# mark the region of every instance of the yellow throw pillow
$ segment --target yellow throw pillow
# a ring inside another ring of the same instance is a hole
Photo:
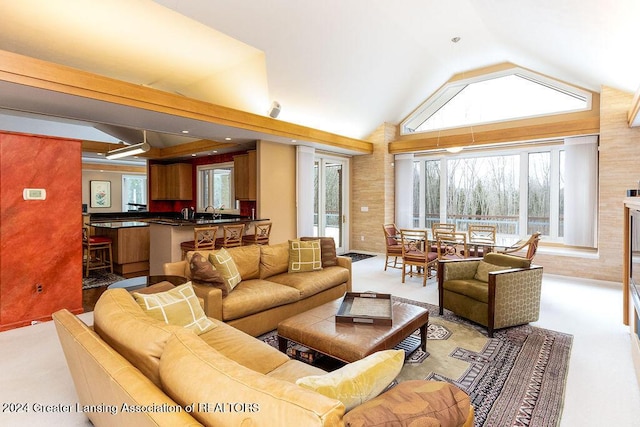
[[[320,240],[305,241],[295,240],[289,240],[289,262],[288,273],[314,271],[322,269],[322,264]]]
[[[207,318],[193,289],[191,281],[167,291],[151,294],[144,294],[133,291],[133,296],[144,312],[152,318],[163,321],[168,324],[179,326],[194,330],[197,334],[201,334],[214,328],[215,324],[211,320]]]
[[[488,263],[484,261],[480,261],[475,274],[474,278],[484,282],[488,282],[488,273],[491,272],[509,269],[509,267],[501,266],[496,265]]]
[[[350,363],[339,369],[323,375],[309,376],[298,379],[295,383],[304,388],[313,390],[328,397],[340,400],[345,406],[347,411],[377,396],[396,378],[403,366],[405,355],[404,350],[384,350],[372,354],[358,361]]]
[[[225,281],[230,292],[234,289],[237,284],[241,282],[241,276],[233,259],[225,248],[221,248],[221,249],[209,255],[209,260],[220,273]]]

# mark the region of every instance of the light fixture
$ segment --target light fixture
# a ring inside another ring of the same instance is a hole
[[[144,153],[149,151],[151,147],[146,140],[146,130],[143,130],[143,141],[142,143],[130,145],[125,147],[109,151],[106,156],[107,159],[116,159],[124,157],[133,156],[139,154]]]
[[[463,149],[462,145],[457,147],[450,147],[446,148],[446,151],[453,154],[461,152]]]

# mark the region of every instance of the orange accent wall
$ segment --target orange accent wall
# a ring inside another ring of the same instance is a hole
[[[0,132],[0,331],[30,324],[34,320],[41,321],[50,319],[52,313],[65,307],[75,313],[82,313],[82,257],[81,234],[82,219],[81,212],[81,141],[30,135]],[[46,200],[23,200],[24,188],[45,188]],[[36,292],[37,284],[42,286],[42,292]]]

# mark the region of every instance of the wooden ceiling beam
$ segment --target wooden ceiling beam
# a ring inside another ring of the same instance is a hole
[[[367,154],[373,153],[373,144],[367,141],[343,136],[295,124],[178,95],[135,84],[129,83],[6,51],[0,50],[0,80],[40,89],[48,90],[129,107],[137,108],[184,118],[198,120],[220,125],[301,141],[306,141]],[[99,122],[101,118],[94,118]]]

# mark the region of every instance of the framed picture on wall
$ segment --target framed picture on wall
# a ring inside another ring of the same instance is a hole
[[[91,180],[90,183],[90,207],[95,208],[111,208],[111,181],[99,181]]]

